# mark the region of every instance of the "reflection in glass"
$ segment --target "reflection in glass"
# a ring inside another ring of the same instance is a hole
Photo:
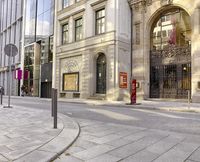
[[[62,44],[64,44],[68,43],[69,39],[69,27],[68,22],[66,25],[65,23],[62,27]]]
[[[27,0],[26,7],[26,16],[25,20],[26,18],[25,25],[25,44],[31,43],[35,41],[35,33],[36,17],[36,0]]]
[[[63,0],[63,8],[67,7],[68,5],[69,7],[69,0]]]
[[[28,73],[28,78],[25,78],[24,82],[25,90],[26,95],[32,95],[30,94],[31,90],[32,86],[33,88],[33,81],[34,77],[33,79],[34,63],[34,45],[30,45],[32,46],[25,47],[25,52],[24,67],[24,72],[27,71]]]
[[[96,34],[100,34],[105,32],[105,9],[101,9],[101,10],[96,11]]]
[[[54,13],[54,0],[27,0],[26,7],[25,27],[25,43],[26,45],[42,39],[51,35],[53,35],[53,31]],[[36,14],[37,12],[37,16]]]
[[[83,30],[82,32],[83,28],[82,30],[83,22],[82,18],[78,18],[80,19],[75,20],[75,41],[81,40],[83,37],[83,32],[82,34]]]
[[[186,12],[181,9],[174,9],[169,12],[162,14],[159,18],[154,25],[151,36],[152,44],[152,49],[157,50],[162,50],[170,47],[171,46],[188,46],[190,45],[191,35],[191,31],[190,20],[189,16]]]

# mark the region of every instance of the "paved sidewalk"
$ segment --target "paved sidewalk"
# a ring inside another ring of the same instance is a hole
[[[75,140],[79,134],[79,125],[70,118],[64,115],[59,114],[58,123],[58,129],[53,129],[53,119],[49,111],[31,109],[15,106],[12,108],[4,108],[0,105],[0,162],[9,162],[13,161],[22,162],[41,162],[50,161],[54,159],[71,145]]]
[[[139,127],[130,126],[108,123],[80,119],[79,121],[81,128],[81,132],[80,136],[76,142],[63,154],[59,157],[53,162],[200,162],[200,135],[192,135],[180,133],[150,129]]]

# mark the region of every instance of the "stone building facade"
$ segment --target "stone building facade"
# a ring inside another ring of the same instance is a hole
[[[56,55],[54,58],[54,67],[53,78],[55,79],[53,82],[53,86],[58,89],[58,96],[64,98],[88,98],[114,100],[129,100],[129,81],[131,77],[130,69],[131,65],[131,13],[129,4],[127,0],[87,0],[73,1],[75,0],[64,1],[58,0],[56,6],[57,10],[56,15],[56,29],[54,29],[54,33],[56,46]]]
[[[200,48],[199,44],[200,38],[200,1],[198,0],[129,0],[129,3],[132,9],[132,26],[134,35],[133,38],[132,51],[133,55],[132,60],[133,66],[132,70],[133,76],[139,84],[138,93],[138,97],[142,99],[157,98],[161,98],[186,99],[190,93],[193,102],[199,102],[200,96]]]

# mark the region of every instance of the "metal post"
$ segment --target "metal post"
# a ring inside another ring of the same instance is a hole
[[[9,57],[8,63],[9,61],[9,70],[8,83],[7,81],[8,85],[7,84],[8,92],[8,106],[4,106],[4,108],[13,108],[10,106],[10,102],[11,90],[11,81],[12,77],[11,70],[11,56],[7,56]],[[11,54],[12,52],[12,45],[11,47]]]
[[[190,90],[188,90],[188,109],[190,109],[191,99]]]
[[[1,95],[1,106],[3,102],[3,98],[2,91],[0,95]]]
[[[51,92],[51,96],[52,100],[50,101],[52,101],[51,106],[51,115],[53,118],[54,114],[54,88],[52,88]]]
[[[8,93],[9,93],[8,100],[8,108],[11,108],[10,103],[11,89],[11,77],[12,79],[11,70],[11,56],[9,56],[9,78],[8,76],[9,80],[8,81],[9,85],[8,88],[9,86]],[[11,48],[11,54],[12,52],[12,46]]]
[[[15,57],[17,55],[18,51],[17,47],[13,44],[7,44],[4,48],[5,55],[9,56],[8,57],[9,69],[8,83],[7,86],[8,90],[7,88],[8,92],[8,106],[4,106],[4,108],[11,108],[10,104],[11,88],[12,76],[11,61],[11,57]]]
[[[54,112],[53,110],[54,116],[54,127],[56,130],[57,126],[57,89],[54,89],[54,104],[53,102],[54,108]]]

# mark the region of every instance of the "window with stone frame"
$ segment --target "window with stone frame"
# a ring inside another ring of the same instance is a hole
[[[80,18],[75,20],[75,41],[78,41],[82,39],[83,37],[83,18],[82,17]]]
[[[69,6],[69,0],[63,0],[63,8],[65,8]]]
[[[63,25],[62,26],[62,44],[67,44],[69,41],[69,24],[67,23]]]
[[[105,8],[101,9],[96,11],[96,15],[95,18],[96,16],[95,29],[96,35],[101,34],[105,32]]]
[[[136,37],[135,44],[138,45],[140,44],[140,23],[136,23],[138,24],[135,24],[135,32],[136,30],[135,34],[136,32],[135,39]]]

